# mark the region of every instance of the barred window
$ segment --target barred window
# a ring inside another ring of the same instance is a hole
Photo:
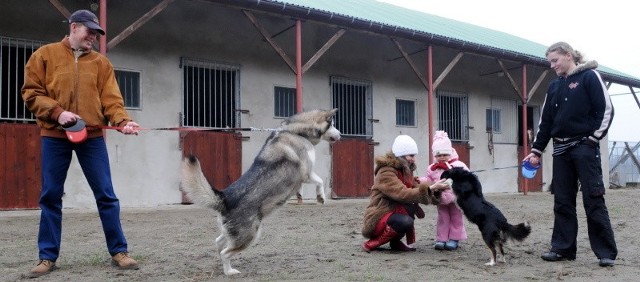
[[[498,109],[486,109],[486,130],[487,132],[491,132],[495,134],[501,132],[500,114],[501,114],[500,110]]]
[[[437,91],[437,106],[438,128],[439,130],[443,130],[447,132],[451,140],[460,141],[469,141],[468,114],[468,98],[466,94],[446,91]]]
[[[296,89],[288,87],[274,86],[274,117],[285,118],[291,116],[295,114],[296,102]]]
[[[239,66],[200,60],[182,58],[183,78],[183,126],[206,127],[239,127],[239,114],[236,110],[239,106],[240,95],[239,80],[240,73]]]
[[[135,71],[121,70],[115,70],[115,76],[120,90],[124,100],[125,107],[130,108],[141,109],[140,96],[140,72]]]
[[[24,72],[25,66],[32,53],[41,46],[45,44],[44,42],[24,39],[19,39],[4,37],[0,36],[0,120],[5,121],[14,121],[31,122],[35,121],[35,116],[27,109],[21,96],[21,90],[24,83]]]
[[[335,118],[335,127],[345,136],[372,137],[372,127],[371,123],[372,115],[372,87],[371,82],[339,77],[331,77],[330,83],[331,87],[331,94],[333,107],[339,109]]]
[[[519,136],[518,135],[519,122],[518,109],[518,102],[514,99],[507,99],[499,97],[491,97],[491,106],[486,110],[487,120],[487,132],[492,133],[492,140],[494,143],[513,144],[517,144]]]
[[[415,109],[415,101],[410,100],[396,99],[396,126],[416,126]]]

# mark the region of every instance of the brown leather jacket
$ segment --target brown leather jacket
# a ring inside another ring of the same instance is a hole
[[[441,192],[432,192],[426,183],[419,184],[417,180],[413,177],[413,170],[415,170],[415,166],[409,166],[407,162],[400,158],[396,157],[390,152],[385,155],[376,158],[376,165],[374,183],[370,190],[370,203],[365,211],[364,218],[364,225],[362,229],[362,235],[366,238],[371,238],[378,222],[386,213],[395,209],[397,204],[404,204],[419,203],[427,205],[430,204],[437,204]],[[397,175],[399,170],[407,177],[414,179],[413,188],[408,188]]]
[[[36,122],[41,128],[41,136],[67,138],[57,121],[59,115],[64,111],[68,111],[78,114],[87,124],[89,137],[101,136],[103,131],[96,127],[109,124],[122,126],[131,120],[124,107],[123,99],[115,78],[113,67],[109,60],[98,52],[91,50],[83,52],[76,58],[70,44],[67,36],[61,42],[53,43],[42,46],[32,54],[25,67],[25,82],[22,88],[22,96],[28,109],[36,116]]]

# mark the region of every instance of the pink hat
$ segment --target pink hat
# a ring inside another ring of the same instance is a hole
[[[448,134],[444,131],[436,131],[433,138],[432,147],[433,156],[442,155],[452,155],[453,151],[451,140],[448,138]]]

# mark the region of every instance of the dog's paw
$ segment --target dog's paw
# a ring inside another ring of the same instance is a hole
[[[317,202],[321,204],[324,204],[325,203],[325,199],[324,195],[317,195]]]
[[[224,271],[225,275],[230,276],[228,275],[233,275],[240,274],[241,272],[233,268],[232,268],[228,270],[226,270]]]
[[[490,260],[490,261],[484,264],[487,266],[494,266],[495,265],[495,261],[494,260]]]

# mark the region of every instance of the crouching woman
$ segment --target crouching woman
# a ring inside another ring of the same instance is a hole
[[[408,135],[398,135],[394,141],[391,152],[376,158],[376,163],[374,183],[370,190],[370,202],[365,211],[362,235],[369,240],[365,241],[362,245],[364,251],[369,252],[384,244],[389,243],[392,250],[401,251],[414,251],[415,236],[414,221],[415,217],[424,218],[424,212],[418,204],[437,204],[442,190],[450,188],[441,180],[430,186],[426,183],[421,183],[414,177],[413,172],[416,168],[415,161],[418,150],[416,142]],[[403,243],[401,239],[406,236],[407,244]]]

